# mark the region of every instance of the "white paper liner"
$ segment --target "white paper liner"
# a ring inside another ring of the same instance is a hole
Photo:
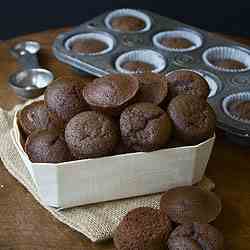
[[[161,32],[154,35],[153,40],[153,44],[157,47],[164,50],[176,52],[185,52],[194,50],[202,46],[203,41],[202,40],[202,36],[198,33],[194,31],[186,29],[180,30],[182,29],[178,30],[173,30]],[[167,47],[161,44],[161,39],[166,37],[171,38],[183,38],[188,40],[194,44],[194,45],[188,48],[173,48]]]
[[[144,32],[150,30],[151,26],[151,21],[148,15],[147,15],[140,11],[133,9],[119,9],[109,13],[106,17],[104,21],[106,26],[110,29],[116,31],[126,33],[138,33]],[[144,21],[145,22],[145,26],[142,30],[126,32],[121,31],[118,29],[114,29],[111,24],[111,20],[116,17],[120,17],[123,16],[132,16],[140,19]]]
[[[112,50],[114,46],[115,40],[111,35],[105,32],[93,32],[89,33],[82,33],[74,35],[65,41],[65,48],[70,51],[72,51],[71,47],[72,43],[78,40],[91,39],[95,39],[103,42],[109,46],[105,49],[99,52],[93,53],[86,53],[76,52],[77,54],[96,55],[106,54]]]
[[[209,72],[208,72],[201,70],[195,70],[193,71],[201,75],[207,82],[209,86],[209,90],[210,90],[208,98],[212,97],[216,95],[219,88],[218,85],[219,79],[217,79],[217,77]]]
[[[218,47],[214,47],[210,48],[203,53],[202,57],[205,63],[209,66],[217,70],[228,72],[242,72],[246,71],[250,69],[250,54],[243,48],[237,47],[233,47],[222,46]],[[247,68],[237,69],[230,69],[219,67],[213,64],[211,61],[216,60],[225,60],[223,59],[228,59],[235,60],[239,62],[244,64]]]
[[[248,120],[241,118],[238,116],[233,114],[230,110],[230,106],[231,104],[236,102],[239,103],[245,101],[250,101],[250,92],[239,92],[241,93],[232,94],[224,98],[222,104],[223,111],[224,111],[226,115],[227,115],[231,118],[238,121],[245,123],[250,124],[250,120]]]
[[[152,70],[152,72],[157,73],[161,72],[166,66],[167,65],[166,61],[162,55],[155,51],[151,50],[145,50],[136,50],[128,52],[123,54],[118,57],[115,63],[116,68],[119,72],[127,74],[136,73],[125,69],[122,66],[124,63],[134,61],[138,61],[148,63],[153,65],[154,66],[154,70]]]

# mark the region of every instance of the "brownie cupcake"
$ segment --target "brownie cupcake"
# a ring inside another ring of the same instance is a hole
[[[220,59],[216,60],[212,60],[211,63],[217,67],[226,69],[237,70],[246,69],[246,65],[239,61],[232,59]]]
[[[118,226],[114,234],[113,238],[115,247],[119,250],[129,250],[133,249],[148,250],[161,250],[165,249],[166,241],[170,233],[172,228],[171,223],[168,219],[164,219],[159,210],[147,207],[141,207],[132,210],[124,217]]]
[[[189,48],[195,45],[194,44],[193,42],[185,38],[179,37],[164,37],[160,40],[160,44],[164,46],[169,48],[180,49],[184,49]]]
[[[116,30],[118,30],[122,32],[133,32],[142,30],[145,28],[145,24],[144,20],[134,16],[118,16],[113,18],[112,17],[111,24],[112,28]]]
[[[147,73],[143,74],[140,74],[136,75],[137,78],[139,82],[139,91],[135,99],[139,102],[149,102],[158,105],[166,98],[168,91],[168,87],[166,79],[164,76],[156,73]]]
[[[135,77],[123,74],[112,74],[114,75],[109,75],[99,78],[95,79],[93,82],[86,84],[83,90],[83,96],[86,101],[93,109],[107,113],[114,116],[119,115],[122,110],[132,101],[136,94],[139,89],[139,82]]]
[[[104,42],[100,40],[95,39],[91,38],[93,39],[77,39],[76,41],[72,42],[71,46],[71,50],[76,53],[80,53],[91,54],[100,52],[106,50],[108,47],[108,45]]]
[[[201,188],[193,186],[184,186],[171,189],[164,193],[161,198],[160,205],[160,209],[163,215],[169,218],[174,222],[180,224],[196,222],[201,223],[208,223],[214,221],[221,211],[221,203],[217,196],[213,193],[208,191],[202,190]]]
[[[33,163],[57,163],[64,162],[72,160],[72,158],[65,141],[63,135],[59,130],[51,129],[49,130],[39,130],[34,132],[30,134],[26,141],[25,146],[25,150],[30,159]]]
[[[122,139],[124,143],[127,147],[136,151],[151,151],[159,149],[166,145],[170,137],[171,133],[171,122],[167,114],[162,109],[155,105],[151,103],[137,103],[126,108],[122,113],[120,117],[120,128]]]
[[[246,100],[248,101],[233,102],[229,107],[229,112],[233,115],[241,119],[245,120],[250,121],[250,100]]]
[[[153,64],[148,63],[140,61],[128,61],[121,65],[123,69],[124,69],[133,73],[139,73],[150,72],[154,70],[155,68]]]
[[[170,98],[174,98],[175,96],[185,94],[189,94],[197,96],[202,98],[207,99],[207,98],[209,94],[209,87],[207,81],[199,74],[193,71],[187,70],[176,70],[167,74],[166,77],[169,89]]]
[[[187,143],[192,144],[196,144],[201,142],[213,136],[215,130],[216,120],[216,116],[213,110],[207,102],[202,98],[192,95],[179,95],[170,101],[167,109],[170,117],[172,121],[174,128],[174,132],[177,138]]]
[[[18,121],[21,128],[27,137],[29,135],[36,130],[52,128],[56,128],[56,123],[51,121],[49,117],[47,106],[45,105],[44,101],[36,101],[24,107],[18,114]]]
[[[216,228],[211,225],[207,224],[191,223],[187,223],[189,224],[184,224],[179,226],[171,233],[169,238],[167,242],[168,248],[170,250],[188,250],[186,249],[193,250],[224,250],[224,240],[222,235]]]
[[[79,113],[88,109],[88,105],[87,104],[82,96],[82,90],[86,83],[77,78],[67,77],[61,77],[51,83],[47,88],[45,92],[45,97],[44,95],[45,102],[48,108],[51,119],[60,122],[61,126],[65,126],[66,123],[74,116]]]
[[[65,139],[70,150],[75,159],[81,159],[99,157],[108,155],[112,153],[118,143],[119,137],[119,130],[114,121],[109,118],[101,113],[94,111],[87,111],[78,114],[71,119],[67,125],[65,129]]]

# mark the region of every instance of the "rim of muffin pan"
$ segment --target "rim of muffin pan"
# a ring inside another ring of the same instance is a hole
[[[168,30],[160,32],[154,35],[152,40],[155,47],[160,48],[160,49],[169,51],[174,52],[186,52],[195,50],[199,48],[203,45],[203,39],[202,35],[198,32],[191,29],[185,28],[177,28],[179,29],[172,30]],[[183,38],[187,40],[188,40],[194,44],[193,46],[186,48],[172,48],[162,45],[160,41],[161,41],[162,38],[166,38],[164,37],[175,38]]]
[[[209,48],[203,52],[202,57],[203,60],[206,65],[216,70],[224,72],[233,72],[231,73],[244,72],[250,70],[250,51],[242,47],[238,46],[215,46]],[[229,60],[235,60],[245,65],[245,68],[237,69],[233,69],[220,67],[215,65],[212,60]]]
[[[118,72],[128,74],[132,74],[137,72],[130,71],[123,68],[122,65],[127,62],[136,61],[138,61],[150,64],[154,66],[154,69],[150,72],[157,73],[158,73],[164,70],[167,66],[167,61],[162,54],[150,49],[140,49],[136,50],[132,50],[128,52],[126,52],[117,57],[116,61],[115,62],[115,67]]]
[[[116,32],[125,33],[142,33],[150,30],[152,25],[151,19],[148,15],[143,12],[139,10],[133,9],[125,8],[123,9],[119,9],[112,11],[105,17],[104,22],[107,28]],[[123,16],[130,16],[135,17],[140,19],[145,22],[145,26],[143,29],[135,31],[122,31],[118,29],[113,28],[111,24],[112,19],[116,17],[120,17]]]
[[[64,45],[65,49],[75,54],[84,55],[91,55],[91,56],[107,54],[113,50],[116,42],[114,37],[110,34],[106,32],[84,32],[86,33],[81,33],[75,34],[66,39],[66,40],[64,43]],[[104,43],[108,46],[107,48],[101,51],[93,53],[88,53],[76,52],[72,51],[71,47],[74,42],[78,40],[84,41],[84,39],[93,39],[98,40]]]

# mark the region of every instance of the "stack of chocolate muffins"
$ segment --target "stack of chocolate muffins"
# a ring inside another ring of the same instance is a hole
[[[208,83],[198,74],[192,71],[184,70],[170,72],[167,76],[149,72],[131,75],[125,74],[108,75],[86,83],[77,78],[65,77],[59,78],[52,83],[47,89],[44,96],[44,100],[32,103],[19,112],[18,118],[21,129],[27,138],[25,145],[25,150],[32,162],[48,162],[53,163],[112,155],[130,152],[145,151],[151,151],[171,147],[173,141],[178,141],[180,146],[197,144],[213,136],[216,118],[214,112],[206,101],[209,91]]]
[[[160,203],[160,210],[147,207],[140,207],[132,210],[127,213],[119,224],[113,236],[115,245],[118,250],[131,250],[135,249],[146,250],[224,250],[224,242],[222,234],[213,226],[207,223],[214,221],[221,211],[221,203],[217,196],[212,192],[206,191],[194,186],[185,186],[171,189],[162,195]]]

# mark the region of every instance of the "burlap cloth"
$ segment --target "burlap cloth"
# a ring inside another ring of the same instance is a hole
[[[107,202],[62,210],[61,210],[46,206],[40,198],[35,185],[32,180],[30,175],[20,157],[12,141],[10,134],[10,130],[13,125],[13,120],[15,111],[23,106],[19,105],[10,111],[0,110],[0,157],[8,171],[23,185],[27,188],[27,189],[41,205],[49,211],[55,218],[87,236],[90,240],[95,242],[111,238],[114,230],[121,219],[130,209],[141,206],[148,206],[158,208],[159,204],[160,194],[152,195],[143,197],[127,199],[117,201]],[[214,188],[214,184],[207,178],[205,176],[199,185],[205,189],[210,189]]]

